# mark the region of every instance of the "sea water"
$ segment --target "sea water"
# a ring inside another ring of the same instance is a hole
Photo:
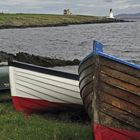
[[[59,27],[49,27],[37,28],[15,29],[4,29],[0,30],[0,50],[3,51],[14,54],[18,52],[27,52],[27,53],[55,58],[69,60],[78,59],[82,59],[92,51],[93,40],[96,40],[104,44],[104,51],[115,56],[131,62],[134,62],[140,64],[140,20],[136,20],[136,22],[113,23],[97,24],[92,24],[74,25]],[[70,70],[75,72],[78,67],[75,67]],[[66,71],[69,71],[70,69],[69,67],[65,67]]]

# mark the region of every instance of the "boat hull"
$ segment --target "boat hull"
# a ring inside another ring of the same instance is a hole
[[[83,108],[82,102],[80,96],[78,84],[78,81],[73,75],[55,71],[53,70],[48,70],[46,71],[43,67],[41,72],[38,71],[38,67],[20,63],[20,65],[13,63],[9,68],[10,74],[10,78],[11,92],[13,103],[17,111],[21,111],[27,113],[41,112],[48,111],[53,111],[78,108]],[[30,69],[33,68],[34,70]],[[62,73],[62,76],[58,76],[61,75]]]
[[[140,133],[135,131],[125,130],[114,128],[102,126],[102,125],[94,123],[93,125],[92,123],[92,128],[95,138],[95,140],[139,140],[140,138]]]
[[[78,69],[84,68],[83,71],[79,73],[80,84],[83,83],[81,87],[87,87],[85,91],[83,88],[80,88],[80,93],[86,95],[84,96],[82,95],[83,100],[92,102],[90,108],[88,102],[85,102],[85,106],[88,110],[91,120],[92,127],[93,131],[93,135],[95,135],[95,140],[139,140],[140,138],[140,66],[122,60],[107,54],[103,53],[101,44],[97,42],[94,42],[94,46],[92,56],[93,54],[92,60],[88,61],[90,58],[91,54],[82,61]],[[87,62],[93,64],[88,67],[89,69],[88,71],[86,67],[88,65]],[[89,80],[91,85],[89,88],[87,82]],[[90,75],[87,73],[90,71]],[[89,93],[88,95],[87,97],[87,93]]]
[[[92,104],[93,88],[93,79],[92,79],[94,72],[94,59],[93,54],[91,54],[87,57],[86,57],[79,66],[78,70],[79,76],[79,83],[80,93],[83,103],[88,114],[90,118],[91,118],[91,117],[93,113],[91,107],[92,109]]]
[[[71,110],[77,110],[81,108],[82,110],[83,108],[82,106],[78,106],[75,104],[69,104],[71,103],[67,104],[63,103],[52,102],[45,100],[32,99],[20,97],[16,97],[14,96],[12,97],[12,101],[14,105],[14,106],[16,109],[16,111],[23,112],[27,114],[38,113],[42,112],[42,113],[47,111],[48,112],[52,112],[67,111],[68,109]]]
[[[94,133],[98,132],[101,136],[102,134],[102,138],[101,140],[107,139],[111,140],[115,139],[132,140],[136,140],[140,139],[140,85],[140,80],[139,73],[140,75],[140,70],[137,69],[124,64],[105,57],[103,56],[97,56],[98,70],[95,74],[94,76],[95,78],[95,82],[93,79],[94,89],[93,87],[94,93],[93,99],[94,113],[94,123],[100,124],[100,127],[96,127],[103,129],[103,133],[100,133],[100,130],[94,128]],[[109,135],[111,137],[108,137],[108,133]],[[98,135],[96,139],[98,140]]]

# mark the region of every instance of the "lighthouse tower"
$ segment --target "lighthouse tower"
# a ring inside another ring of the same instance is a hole
[[[110,9],[109,16],[109,18],[114,18],[113,14],[112,9]]]

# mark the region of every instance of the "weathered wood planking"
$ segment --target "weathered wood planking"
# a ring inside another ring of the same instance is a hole
[[[96,102],[98,111],[98,119],[101,124],[106,126],[111,127],[128,130],[140,130],[140,77],[138,73],[140,73],[137,69],[131,68],[125,65],[117,63],[113,61],[99,56],[99,76],[98,81],[100,86],[97,93],[97,98]]]
[[[137,78],[133,76],[127,74],[117,70],[115,70],[109,67],[105,66],[101,66],[101,73],[103,73],[107,75],[120,80],[134,85],[140,87],[140,78]]]
[[[96,140],[140,140],[140,65],[131,64],[127,62],[120,59],[114,57],[103,52],[103,45],[95,40],[93,46],[93,57],[91,54],[84,58],[79,67],[79,82],[80,92],[83,102],[88,113],[91,119],[91,123],[93,131],[93,135],[94,135]]]
[[[134,104],[138,106],[140,106],[139,94],[137,97],[136,95],[131,93],[132,92],[128,92],[122,89],[120,89],[117,87],[110,85],[106,83],[102,82],[101,85],[101,89],[102,91],[107,93],[118,98],[122,99],[126,101],[130,101],[129,102]]]
[[[101,81],[105,82],[106,83],[119,88],[119,89],[123,89],[124,90],[132,93],[133,94],[140,95],[140,88],[134,85],[128,83],[114,78],[106,75],[102,73],[100,73],[100,77]]]
[[[91,55],[86,59],[85,59],[79,67],[78,71],[79,75],[79,82],[80,94],[82,98],[85,108],[91,118],[91,112],[92,108],[91,110],[92,104],[92,94],[93,92],[92,87],[93,89],[92,84],[93,80],[94,68],[94,61],[93,57],[94,59],[93,55]]]
[[[79,66],[78,70],[79,76],[83,70],[84,72],[84,68],[85,69],[89,66],[94,65],[94,57],[95,56],[91,55],[89,57],[82,62],[81,63]]]
[[[86,77],[89,75],[92,75],[93,77],[94,69],[94,65],[88,65],[90,66],[86,67],[87,68],[83,70],[79,75],[80,76],[79,79],[80,82]]]
[[[129,127],[132,127],[136,129],[134,130],[139,130],[140,128],[140,122],[138,117],[136,117],[133,115],[118,108],[115,108],[110,105],[106,103],[102,103],[101,105],[100,103],[100,107],[101,111],[100,109],[99,112],[103,112],[107,115],[112,117],[113,118],[114,118],[119,121],[120,121],[120,125],[117,126],[117,128],[115,122],[113,122],[113,125],[111,121],[105,122],[102,121],[102,125],[105,125],[106,127],[110,127],[122,129],[122,128],[121,124],[124,123],[122,124],[127,124],[125,130],[129,130]],[[101,117],[103,116],[101,116],[99,115],[100,122],[103,119],[105,119]],[[108,118],[107,116],[106,120]]]
[[[110,95],[107,93],[101,91],[99,95],[100,101],[103,102],[107,103],[108,104],[113,105],[111,106],[115,108],[113,109],[118,108],[121,110],[123,110],[129,113],[138,117],[140,117],[140,107],[136,105],[131,103],[128,101],[123,100],[117,97]]]
[[[92,79],[92,75],[87,75],[89,76],[86,76],[83,80],[79,82],[79,87],[81,91],[82,93],[82,91],[85,87],[89,85],[89,83],[93,81]]]
[[[123,129],[126,129],[127,127],[127,130],[134,130],[132,131],[136,130],[135,131],[139,130],[135,127],[133,126],[129,126],[128,128],[128,124],[125,122],[123,122],[116,118],[117,117],[112,115],[112,116],[107,112],[109,111],[100,111],[99,114],[100,118],[103,118],[101,119],[100,120],[100,124],[104,124],[106,126],[110,126],[107,124],[110,124],[111,129],[113,125],[115,128],[119,128],[117,127],[121,125],[122,130]]]
[[[91,110],[88,109],[91,109],[92,103],[92,94],[91,94],[87,95],[87,96],[83,101],[85,108],[89,115],[90,113],[91,115]]]
[[[109,59],[102,57],[100,57],[100,64],[103,65],[107,66],[111,68],[122,72],[133,76],[139,78],[140,78],[140,70],[134,68],[120,63],[119,62],[115,62],[114,64],[114,62],[109,60]]]
[[[85,99],[87,95],[92,93],[93,91],[92,82],[88,82],[90,83],[88,84],[83,88],[82,89],[80,93],[83,100],[84,100],[84,97]]]

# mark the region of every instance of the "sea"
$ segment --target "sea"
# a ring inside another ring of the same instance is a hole
[[[18,29],[4,29],[0,30],[0,51],[2,51],[14,54],[18,52],[24,52],[36,55],[43,56],[65,60],[70,60],[77,59],[81,60],[92,51],[93,45],[93,40],[101,42],[104,46],[104,51],[109,54],[113,55],[127,61],[135,63],[140,64],[140,19],[133,19],[134,22],[107,23],[93,24],[89,24],[73,25],[57,27],[46,27]],[[77,66],[67,66],[65,67],[56,67],[55,69],[66,71],[74,73],[77,73]]]

